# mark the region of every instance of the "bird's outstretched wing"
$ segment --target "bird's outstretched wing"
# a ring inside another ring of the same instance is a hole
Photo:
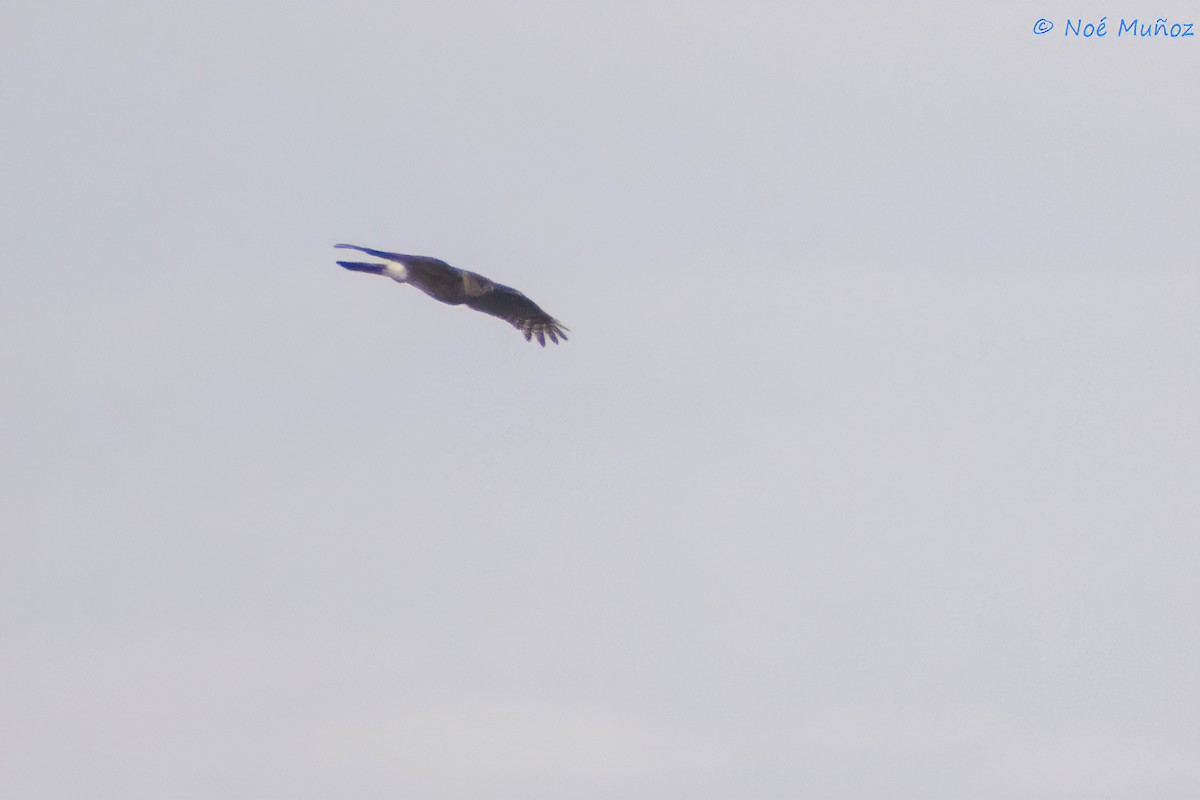
[[[526,340],[536,337],[540,345],[545,346],[546,337],[557,344],[560,338],[564,341],[568,339],[565,326],[558,322],[522,293],[509,287],[492,283],[491,290],[470,298],[465,303],[471,308],[507,321],[523,333]]]

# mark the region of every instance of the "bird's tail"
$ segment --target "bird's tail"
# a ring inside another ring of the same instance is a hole
[[[387,267],[383,264],[375,263],[338,261],[337,264],[348,270],[357,271],[380,275],[384,274]]]
[[[373,256],[390,260],[398,261],[403,259],[403,255],[373,249],[345,243],[339,243],[334,245],[335,248],[353,249]]]

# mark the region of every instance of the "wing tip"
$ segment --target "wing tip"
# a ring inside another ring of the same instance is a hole
[[[569,330],[555,320],[548,322],[527,322],[523,324],[515,323],[527,342],[536,339],[539,345],[544,348],[547,336],[553,344],[558,344],[569,341],[566,331]]]

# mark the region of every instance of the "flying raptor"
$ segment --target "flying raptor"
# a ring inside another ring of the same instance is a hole
[[[398,282],[411,284],[436,300],[453,305],[464,305],[506,321],[522,332],[527,341],[535,337],[544,348],[546,338],[557,344],[560,338],[567,341],[566,328],[518,290],[496,283],[481,275],[454,267],[437,258],[386,252],[349,244],[335,244],[337,248],[353,249],[381,259],[388,263],[337,261],[342,268],[389,277]]]

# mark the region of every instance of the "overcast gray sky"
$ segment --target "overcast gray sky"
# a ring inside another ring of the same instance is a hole
[[[0,21],[0,794],[15,800],[746,798],[1179,798],[1200,796],[1200,276],[1199,40],[1117,36],[1120,17],[1198,22],[1193,3],[540,2],[16,2]],[[336,241],[434,255],[521,289],[572,329],[571,342],[542,350],[499,321],[336,266]],[[1106,38],[1064,36],[1065,20],[1108,16]]]

